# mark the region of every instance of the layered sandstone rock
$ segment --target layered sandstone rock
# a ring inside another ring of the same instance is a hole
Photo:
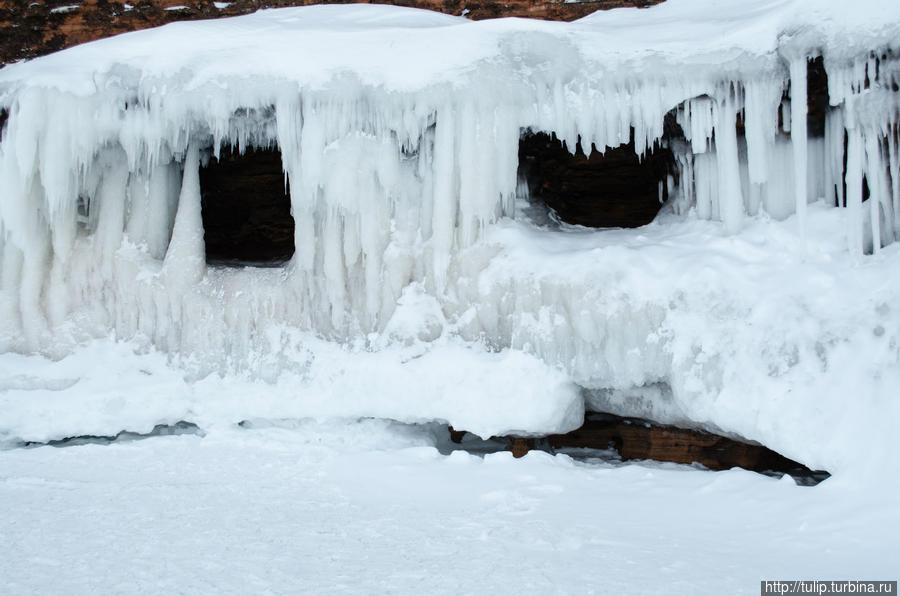
[[[800,485],[814,485],[831,476],[827,471],[813,470],[762,445],[744,442],[708,432],[659,424],[643,419],[623,417],[607,413],[587,412],[582,426],[568,433],[539,438],[499,437],[516,458],[520,458],[532,450],[568,453],[574,457],[609,456],[613,454],[622,461],[645,460],[683,464],[698,464],[710,470],[726,470],[736,467],[771,475],[790,474]],[[450,438],[454,443],[463,444],[466,433],[450,427]]]

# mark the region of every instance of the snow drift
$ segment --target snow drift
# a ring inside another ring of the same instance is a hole
[[[611,10],[568,24],[509,19],[478,22],[410,9],[379,6],[322,6],[267,11],[227,20],[175,24],[103,40],[0,70],[0,106],[10,114],[0,142],[0,351],[66,356],[78,342],[109,334],[166,352],[198,379],[214,372],[263,378],[298,396],[285,415],[316,415],[321,395],[343,391],[330,415],[375,415],[476,425],[479,432],[551,432],[577,427],[582,400],[619,412],[697,424],[757,440],[813,466],[847,467],[849,447],[868,424],[877,428],[897,409],[899,351],[897,248],[900,227],[900,4],[886,1],[836,2],[671,0],[650,10]],[[517,141],[526,130],[553,132],[569,146],[617,147],[633,138],[638,153],[665,142],[675,152],[680,171],[669,179],[670,212],[640,231],[598,231],[532,226],[520,213],[528,193],[518,185]],[[205,262],[198,168],[225,147],[279,147],[295,225],[295,254],[283,268],[209,268]],[[824,138],[807,134],[807,63],[823,58],[829,98]],[[502,382],[466,383],[458,400],[448,397],[448,385],[496,359],[501,351],[512,364],[495,368]],[[391,363],[349,367],[359,379],[327,390],[341,365],[313,366],[316,350],[341,363],[383,358]],[[389,369],[416,381],[369,392],[366,381]],[[33,388],[8,388],[3,408],[32,408]],[[254,416],[253,406],[224,394],[235,407],[209,407],[232,418]],[[664,137],[665,115],[674,115],[684,137]],[[512,423],[497,403],[521,411]],[[1,432],[23,436],[15,422]]]

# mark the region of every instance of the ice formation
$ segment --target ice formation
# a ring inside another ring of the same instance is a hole
[[[852,344],[849,320],[815,301],[817,289],[778,288],[751,301],[742,282],[720,274],[685,279],[692,249],[703,263],[704,245],[739,247],[731,276],[752,267],[758,214],[787,222],[777,230],[803,276],[836,244],[859,265],[900,237],[900,4],[890,1],[837,2],[671,0],[650,10],[611,10],[568,24],[509,19],[479,22],[414,10],[379,6],[324,6],[266,11],[225,21],[180,23],[89,44],[0,70],[0,106],[10,114],[0,142],[0,350],[63,355],[73,342],[114,332],[117,338],[143,340],[208,372],[246,371],[266,378],[301,364],[290,357],[293,330],[374,353],[398,345],[437,346],[451,337],[496,351],[510,349],[537,356],[555,382],[557,370],[613,408],[632,409],[617,396],[638,392],[651,402],[640,413],[687,419],[765,441],[813,464],[825,456],[794,440],[776,412],[818,416],[812,389],[781,404],[784,393],[833,382],[832,345]],[[553,234],[513,222],[517,214],[517,143],[525,130],[553,132],[569,146],[617,147],[633,137],[638,152],[666,142],[676,154],[679,172],[671,181],[674,212],[691,214],[671,236],[657,224],[662,244],[676,238],[682,261],[649,242],[635,250],[635,235]],[[295,255],[283,268],[209,268],[205,261],[198,167],[224,147],[279,146],[295,224]],[[829,80],[824,139],[807,135],[807,64],[821,56]],[[894,342],[897,318],[865,302],[863,316]],[[522,431],[563,430],[573,416],[559,414]],[[674,114],[684,139],[663,137],[666,114]],[[550,390],[566,413],[579,395]],[[877,369],[897,358],[895,346],[871,361]],[[876,410],[886,389],[880,386],[869,399]],[[897,266],[894,252],[875,278]],[[893,285],[882,292],[886,305],[898,295]],[[703,230],[691,250],[688,230]],[[814,236],[816,225],[835,237]],[[769,275],[791,285],[790,274]]]

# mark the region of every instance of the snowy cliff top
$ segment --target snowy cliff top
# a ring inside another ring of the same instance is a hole
[[[83,95],[128,82],[158,84],[161,78],[186,90],[209,83],[227,85],[227,81],[249,76],[301,82],[305,85],[325,84],[339,74],[351,74],[362,82],[394,90],[416,90],[436,82],[455,81],[487,64],[528,74],[535,72],[565,72],[585,68],[637,70],[665,77],[665,65],[725,65],[729,68],[752,68],[747,59],[776,57],[776,52],[795,49],[837,58],[900,43],[900,2],[889,0],[861,0],[851,3],[840,0],[765,0],[757,3],[740,0],[670,0],[653,8],[601,11],[573,23],[504,19],[478,22],[423,10],[379,5],[317,6],[260,11],[252,15],[208,21],[182,22],[85,44],[46,57],[7,66],[0,71],[0,87],[23,86],[53,87]]]

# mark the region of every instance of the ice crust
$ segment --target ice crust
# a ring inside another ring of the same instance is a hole
[[[168,354],[194,380],[212,373],[270,381],[285,396],[284,375],[314,404],[284,406],[282,415],[374,415],[406,420],[441,419],[481,434],[561,432],[577,426],[584,386],[613,410],[701,425],[761,441],[813,466],[847,466],[847,448],[867,423],[879,426],[885,412],[897,412],[900,361],[896,243],[900,229],[900,2],[871,0],[844,2],[671,0],[648,10],[609,10],[569,24],[510,19],[478,22],[417,10],[380,6],[321,6],[263,11],[234,19],[176,24],[103,40],[0,70],[0,105],[10,113],[0,145],[0,351],[70,357],[79,342],[108,335]],[[672,143],[680,169],[668,213],[642,230],[593,232],[534,227],[521,219],[522,191],[517,194],[518,142],[523,130],[552,131],[569,146],[617,147],[633,135],[638,153],[662,142],[664,116],[673,110],[688,142]],[[228,147],[279,146],[296,226],[295,256],[281,269],[209,268],[204,259],[198,164]],[[824,139],[806,137],[806,62],[817,55],[824,58],[831,102]],[[11,384],[4,395],[6,437],[67,433],[78,423],[29,431],[28,390]],[[254,406],[225,395],[222,420],[254,416]],[[317,353],[335,361],[323,369],[302,355]],[[265,415],[279,416],[278,401],[266,400]],[[368,382],[381,376],[383,389],[369,392]],[[321,409],[323,395],[342,405]],[[864,176],[871,196],[863,203]]]

